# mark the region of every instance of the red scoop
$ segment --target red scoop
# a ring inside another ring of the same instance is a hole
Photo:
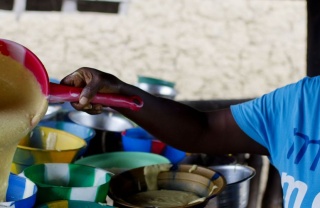
[[[0,52],[2,55],[9,56],[20,63],[24,65],[27,69],[31,71],[36,78],[42,89],[42,91],[47,97],[49,103],[73,102],[77,102],[79,98],[82,88],[78,88],[69,86],[52,83],[49,82],[49,78],[47,72],[45,68],[41,62],[35,54],[25,47],[15,42],[8,40],[0,39]],[[140,109],[143,105],[143,101],[140,97],[136,96],[127,97],[115,94],[107,94],[99,93],[93,98],[92,103],[102,104],[102,105],[110,107],[119,107],[128,108],[135,111]]]

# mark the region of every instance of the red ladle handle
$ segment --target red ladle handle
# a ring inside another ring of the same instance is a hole
[[[119,107],[128,108],[134,111],[136,111],[140,109],[143,105],[143,103],[142,99],[138,96],[134,96],[128,97],[122,96],[115,94],[109,94],[99,93],[93,98],[92,103],[101,104],[110,107]],[[63,85],[53,83],[49,83],[49,95],[48,99],[49,103],[73,102],[78,102],[79,100],[80,93],[82,92],[82,88],[74,87]]]

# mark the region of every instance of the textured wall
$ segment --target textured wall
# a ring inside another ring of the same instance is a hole
[[[300,79],[305,75],[306,19],[305,1],[233,0],[145,0],[132,0],[128,15],[120,15],[96,13],[72,13],[68,14],[56,12],[25,12],[18,21],[14,13],[7,11],[0,11],[0,37],[16,41],[30,48],[43,62],[46,67],[50,77],[61,78],[81,66],[89,66],[113,73],[129,83],[136,84],[138,75],[152,76],[176,82],[176,87],[179,92],[177,99],[221,99],[255,97],[270,91],[278,87]]]

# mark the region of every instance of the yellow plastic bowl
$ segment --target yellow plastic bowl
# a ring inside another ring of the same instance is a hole
[[[65,131],[47,127],[35,127],[38,128],[34,130],[30,134],[22,139],[18,145],[13,160],[11,167],[11,172],[18,174],[22,172],[26,168],[30,166],[35,164],[52,163],[71,163],[75,160],[77,155],[80,150],[86,147],[86,143],[85,140],[72,134]],[[54,136],[56,140],[54,148],[52,150],[46,149],[46,145],[48,138],[49,134]]]

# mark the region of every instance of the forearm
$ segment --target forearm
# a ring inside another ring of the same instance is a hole
[[[195,147],[205,129],[208,129],[208,120],[206,114],[198,111],[188,106],[178,102],[154,96],[139,89],[133,86],[124,84],[120,91],[120,94],[129,95],[137,95],[141,97],[144,102],[144,105],[140,111],[132,111],[127,109],[119,108],[116,109],[125,116],[135,122],[140,126],[145,129],[159,139],[169,144],[190,152],[198,150]]]

